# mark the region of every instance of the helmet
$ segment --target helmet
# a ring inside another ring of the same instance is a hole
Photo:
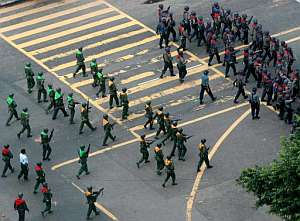
[[[107,119],[109,117],[107,116],[109,115],[105,114],[104,113],[103,118]]]
[[[86,103],[82,103],[82,107],[86,108],[85,107],[88,105]]]
[[[43,72],[38,72],[38,76],[42,76],[43,74]]]
[[[254,92],[254,94],[257,90],[257,88],[255,86],[253,89],[252,87],[252,92]]]
[[[258,23],[257,19],[254,18],[253,21],[254,24],[257,24]]]
[[[247,18],[247,14],[242,14],[242,18],[246,19]]]
[[[184,9],[185,11],[189,11],[189,6],[185,6]]]
[[[149,105],[151,104],[151,101],[147,101],[146,104]]]
[[[269,35],[269,31],[265,31],[264,33],[267,37]]]
[[[161,10],[165,7],[164,6],[163,4],[159,4],[158,8],[159,7]]]
[[[31,63],[29,62],[28,61],[25,65],[29,67],[31,66]]]
[[[95,58],[91,60],[93,61],[91,62],[94,62],[95,64],[96,60]]]
[[[73,93],[69,93],[68,96],[71,97],[73,96]]]
[[[123,89],[122,87],[122,91],[124,94],[127,90],[128,89],[124,87]]]
[[[170,52],[170,47],[166,47],[165,50],[166,52]]]
[[[28,110],[28,108],[24,108],[23,111],[23,112],[27,112]]]
[[[113,77],[108,78],[111,80],[109,81],[114,81],[115,78]]]
[[[200,20],[203,20],[203,16],[198,16],[199,21]]]
[[[193,12],[192,10],[191,15],[196,16],[196,12],[194,10]]]
[[[85,148],[85,145],[81,145],[80,148],[82,150],[86,149]]]
[[[209,73],[208,69],[207,71],[206,69],[204,72],[205,75],[208,75]]]
[[[161,106],[157,109],[161,111],[163,110],[163,107]]]
[[[201,143],[203,144],[206,143],[206,139],[201,139]]]
[[[181,134],[183,131],[183,129],[181,128],[178,130]]]

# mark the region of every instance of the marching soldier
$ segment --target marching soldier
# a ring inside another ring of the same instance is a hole
[[[169,124],[167,121],[166,124],[168,129],[167,130],[167,135],[163,141],[162,142],[163,145],[165,145],[165,141],[167,141],[170,137],[172,142],[174,140],[176,139],[177,127],[177,121],[172,121],[169,119],[169,115],[167,112],[168,119],[166,120],[170,120],[170,126],[168,126]],[[173,144],[176,145],[176,144],[177,143]]]
[[[99,85],[99,89],[97,93],[96,94],[96,95],[98,98],[101,92],[102,94],[102,98],[106,97],[106,87],[105,82],[106,84],[105,80],[108,78],[103,74],[103,69],[99,69],[98,73],[97,71],[95,78],[96,76],[96,81],[97,83],[95,84]]]
[[[46,213],[50,214],[54,211],[51,210],[52,198],[53,195],[50,188],[49,188],[47,183],[43,183],[42,186],[41,191],[43,194],[43,203],[45,203],[45,208],[41,213],[43,217],[47,214]]]
[[[68,117],[69,116],[66,111],[65,108],[63,99],[63,95],[61,91],[61,88],[58,88],[55,93],[54,101],[55,107],[54,105],[54,110],[52,118],[52,120],[55,120],[57,116],[59,110],[63,111],[64,117]]]
[[[75,72],[73,74],[73,78],[75,78],[77,73],[78,73],[78,71],[82,69],[82,73],[84,78],[86,75],[86,67],[84,62],[85,60],[82,50],[82,47],[81,47],[77,49],[76,52],[77,67]]]
[[[81,165],[80,169],[79,170],[77,176],[76,174],[77,179],[80,179],[80,175],[84,172],[85,172],[87,176],[89,173],[88,169],[87,160],[89,155],[90,147],[90,143],[88,147],[86,151],[84,145],[80,146],[80,148],[78,152],[79,158],[79,162]]]
[[[110,93],[109,101],[109,105],[111,110],[113,107],[113,100],[115,100],[117,107],[120,107],[119,102],[118,96],[117,93],[117,88],[114,82],[114,79],[116,78],[112,77],[109,80],[109,95]]]
[[[6,123],[6,126],[10,126],[10,124],[9,124],[13,117],[14,116],[17,120],[21,120],[20,119],[19,117],[16,109],[17,105],[15,101],[14,100],[14,94],[11,94],[7,97],[6,101],[8,106],[8,110],[10,114],[8,119]]]
[[[183,83],[184,81],[184,79],[187,73],[186,66],[187,61],[186,61],[184,57],[183,52],[178,50],[177,61],[177,66],[179,73],[179,79],[180,83]]]
[[[68,107],[70,111],[70,118],[69,120],[70,124],[74,124],[75,108],[76,105],[81,103],[78,103],[80,102],[74,101],[73,97],[73,93],[69,93],[67,97]]]
[[[185,158],[184,158],[187,151],[187,149],[184,143],[187,142],[188,137],[184,134],[183,135],[183,130],[181,127],[176,134],[176,142],[177,142],[176,144],[178,148],[178,160],[185,161]]]
[[[178,27],[179,34],[180,40],[180,45],[178,49],[178,50],[183,49],[183,51],[187,50],[186,45],[186,41],[188,37],[189,39],[189,35],[186,28],[184,23],[182,21]]]
[[[45,175],[45,173],[42,167],[42,163],[40,162],[38,162],[35,167],[35,171],[37,176],[36,178],[36,182],[34,188],[34,192],[32,193],[36,194],[38,191],[38,187],[39,189],[40,184],[42,184],[46,182]]]
[[[244,77],[243,72],[239,72],[236,79],[233,83],[234,86],[238,88],[238,90],[235,97],[233,102],[236,103],[238,103],[238,99],[241,93],[244,98],[245,99],[249,98],[248,97],[245,92],[244,86],[246,85],[244,79],[243,81]]]
[[[208,44],[207,43],[205,35],[205,24],[203,18],[203,16],[199,16],[198,19],[198,33],[197,40],[198,38],[197,46],[200,47],[201,45],[201,41],[205,42],[204,43],[204,44]]]
[[[29,210],[27,206],[26,202],[23,198],[23,193],[19,193],[17,198],[16,199],[14,203],[14,209],[18,211],[19,219],[19,221],[25,221],[25,211],[29,212]]]
[[[144,138],[146,138],[146,135],[142,135],[141,137],[140,135],[140,152],[142,155],[141,159],[136,163],[137,167],[140,168],[140,164],[143,162],[147,163],[151,162],[149,160],[149,155],[148,148],[150,148],[150,145],[155,141],[148,141]]]
[[[161,172],[164,167],[164,155],[161,148],[162,146],[162,144],[156,144],[158,145],[154,148],[156,163],[157,161],[157,175],[161,175],[163,173]]]
[[[215,55],[219,64],[222,63],[220,59],[220,58],[217,45],[216,36],[214,35],[213,34],[212,38],[209,43],[209,59],[208,66],[211,66],[211,62],[213,59]]]
[[[171,55],[170,48],[171,47],[166,47],[165,50],[164,54],[163,52],[164,67],[160,76],[160,78],[164,78],[163,77],[166,72],[168,68],[170,72],[170,76],[177,76],[174,74],[173,63],[173,59]]]
[[[38,91],[38,103],[39,103],[43,102],[41,100],[41,96],[43,93],[43,100],[44,102],[48,102],[47,97],[47,92],[44,86],[45,78],[43,72],[38,72],[38,75],[36,79]]]
[[[54,109],[55,103],[55,92],[51,84],[48,84],[48,86],[47,91],[50,102],[50,103],[47,108],[46,113],[48,114],[53,107]]]
[[[9,148],[10,147],[9,144],[8,144],[4,145],[4,146],[2,150],[2,159],[4,162],[5,163],[4,168],[2,174],[1,178],[2,177],[7,177],[6,174],[6,173],[8,169],[12,172],[10,173],[14,173],[14,169],[11,165],[11,162],[10,162],[13,157],[13,155]]]
[[[32,93],[32,89],[35,85],[34,76],[34,71],[33,73],[31,66],[31,62],[30,64],[29,62],[25,64],[25,74],[27,82],[27,86],[28,90],[27,90],[29,94]]]
[[[122,88],[122,93],[120,93],[120,102],[122,107],[123,105],[122,114],[122,120],[128,119],[127,118],[129,114],[128,115],[129,104],[127,92],[127,88]]]
[[[90,216],[93,211],[96,214],[94,215],[98,215],[101,213],[96,209],[95,202],[96,202],[98,197],[100,194],[100,193],[104,194],[103,193],[104,188],[101,188],[99,191],[95,192],[94,193],[92,187],[88,187],[86,192],[85,193],[86,198],[87,200],[87,204],[89,205],[86,219],[89,220],[90,220]]]
[[[163,41],[165,41],[165,47],[168,47],[168,26],[167,22],[166,17],[162,17],[161,21],[157,26],[157,28],[156,33],[160,35],[160,38],[159,45],[161,49],[163,48],[162,43],[163,45]]]
[[[93,131],[97,130],[96,129],[96,127],[93,127],[89,120],[89,109],[91,109],[91,107],[89,107],[89,103],[83,103],[81,106],[80,110],[81,114],[81,122],[79,130],[79,134],[81,134],[84,132],[82,131],[85,124]]]
[[[203,100],[204,92],[206,91],[211,98],[213,102],[214,101],[216,100],[216,97],[214,97],[210,88],[209,83],[209,79],[208,75],[209,73],[207,69],[202,76],[201,78],[201,82],[200,99],[200,104],[203,104]]]
[[[224,63],[226,67],[225,74],[225,78],[229,77],[228,74],[231,67],[235,76],[236,74],[236,65],[235,67],[236,59],[236,55],[235,55],[237,51],[234,51],[234,48],[230,46],[228,49],[225,49]]]
[[[210,165],[208,156],[208,152],[209,148],[207,147],[205,143],[206,143],[206,139],[202,139],[200,144],[199,145],[199,152],[200,150],[199,155],[200,159],[197,167],[197,172],[199,172],[203,162],[204,161],[208,169],[214,167]]]
[[[153,130],[154,129],[153,124],[154,119],[153,118],[153,111],[151,105],[151,101],[147,101],[145,107],[145,116],[147,119],[146,124],[145,122],[144,127],[146,130],[148,123],[150,126],[150,130]]]
[[[249,101],[249,102],[251,106],[252,119],[254,120],[255,119],[260,119],[259,115],[260,107],[260,101],[258,95],[256,94],[257,90],[256,88],[253,88],[252,91]]]
[[[53,128],[51,132],[49,137],[48,132],[49,131],[48,128],[45,128],[41,133],[41,142],[43,150],[42,155],[42,159],[43,161],[47,160],[50,161],[50,155],[52,151],[50,144],[50,142],[53,136],[54,129]]]
[[[31,128],[29,124],[29,116],[30,118],[28,111],[28,109],[26,108],[24,108],[20,115],[22,128],[20,132],[17,135],[17,136],[20,140],[20,135],[27,130],[27,137],[32,137],[31,132]]]
[[[28,173],[29,169],[28,164],[28,158],[26,154],[26,150],[25,149],[21,149],[19,156],[19,159],[21,168],[20,172],[18,176],[18,180],[20,180],[21,177],[24,176],[24,180],[27,181],[28,179]]]
[[[93,78],[94,81],[92,85],[94,87],[98,86],[97,85],[97,80],[96,75],[98,72],[98,66],[96,60],[97,59],[92,59],[91,63],[90,64],[91,76],[92,74]]]
[[[106,113],[104,116],[103,114],[103,118],[102,125],[103,123],[104,133],[105,133],[102,146],[107,146],[106,141],[107,143],[108,138],[109,138],[113,141],[117,140],[116,139],[116,136],[112,136],[111,131],[112,131],[115,124],[116,123],[112,123],[112,125],[109,121],[108,116]]]
[[[165,185],[167,181],[168,181],[171,176],[172,180],[172,185],[177,185],[176,180],[175,169],[174,164],[171,158],[171,156],[167,156],[167,158],[164,163],[165,163],[166,170],[167,176],[163,184],[161,185],[165,188],[166,186]]]
[[[165,135],[166,133],[165,122],[164,117],[163,108],[164,107],[160,106],[157,111],[153,119],[153,120],[157,118],[157,121],[159,125],[158,131],[157,132],[155,137],[157,140],[159,135],[162,131]]]

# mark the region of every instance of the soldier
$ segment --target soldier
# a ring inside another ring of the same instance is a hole
[[[172,38],[173,42],[176,42],[177,41],[175,28],[176,24],[174,19],[173,17],[173,13],[169,13],[169,16],[167,22],[168,26],[166,27],[168,27],[167,32],[167,36],[168,40],[171,32],[172,34]]]
[[[162,146],[163,145],[159,143],[154,149],[156,162],[157,162],[157,175],[161,175],[163,173],[161,172],[164,167],[164,155],[161,148]]]
[[[103,69],[99,69],[99,70],[96,74],[96,79],[98,86],[99,84],[99,89],[97,93],[96,94],[96,95],[98,98],[101,92],[102,94],[102,98],[106,97],[106,90],[105,81],[107,78],[108,77],[104,76],[103,71]]]
[[[247,47],[245,50],[244,48],[243,54],[244,58],[243,56],[243,62],[244,66],[243,73],[246,75],[249,69],[249,50]]]
[[[176,144],[178,148],[178,160],[185,161],[185,158],[184,158],[187,151],[187,149],[184,143],[188,141],[186,140],[190,138],[191,137],[187,137],[183,132],[183,130],[181,127],[176,134]]]
[[[201,78],[201,82],[200,99],[200,104],[203,104],[203,100],[204,92],[206,91],[211,98],[213,102],[214,101],[216,100],[216,97],[214,97],[210,88],[209,83],[209,78],[208,76],[209,72],[207,69],[203,74]]]
[[[115,100],[117,107],[120,107],[119,103],[118,94],[117,96],[117,91],[118,91],[116,86],[114,82],[115,78],[113,77],[112,76],[109,80],[109,95],[110,93],[109,101],[109,105],[111,110],[113,107],[113,100]]]
[[[41,191],[43,194],[43,203],[45,203],[45,209],[42,211],[41,212],[42,216],[44,217],[46,213],[50,214],[54,211],[51,210],[52,198],[53,195],[50,188],[49,188],[47,183],[43,183],[42,186]]]
[[[41,142],[43,150],[42,155],[42,159],[43,161],[47,160],[50,161],[51,159],[49,158],[52,151],[50,144],[51,140],[53,136],[54,129],[53,128],[51,132],[49,137],[48,132],[49,131],[48,128],[45,128],[41,133]]]
[[[175,169],[174,164],[171,158],[171,156],[167,156],[167,159],[165,160],[165,164],[167,176],[163,184],[162,185],[165,189],[165,185],[167,181],[168,181],[171,176],[172,180],[172,185],[177,185],[176,180]]]
[[[14,209],[18,211],[19,219],[19,221],[25,221],[25,211],[29,212],[29,210],[25,201],[23,198],[23,193],[19,193],[17,198],[16,199],[14,203]]]
[[[184,79],[187,73],[186,64],[187,62],[184,57],[183,52],[178,50],[177,61],[177,66],[179,73],[179,79],[180,83],[183,83],[184,81]]]
[[[28,179],[28,169],[29,171],[28,162],[28,158],[26,154],[26,150],[25,149],[21,149],[19,156],[19,159],[21,168],[20,172],[18,176],[18,181],[23,176],[25,181],[29,180]]]
[[[7,177],[6,174],[6,173],[8,169],[12,172],[10,173],[14,173],[14,168],[11,166],[11,162],[10,161],[13,157],[13,155],[9,148],[10,147],[9,144],[8,144],[4,145],[4,146],[2,150],[2,160],[3,160],[5,164],[2,174],[1,178],[2,177]]]
[[[81,47],[77,49],[76,52],[77,67],[75,72],[73,74],[73,78],[77,77],[76,76],[76,75],[81,68],[82,70],[82,74],[84,78],[86,75],[86,67],[84,62],[85,60],[82,50],[82,47]]]
[[[179,51],[179,49],[183,49],[183,51],[187,50],[186,45],[186,41],[189,36],[189,35],[185,27],[183,22],[182,21],[178,27],[178,29],[180,40],[180,45],[178,49]]]
[[[122,114],[122,120],[126,120],[129,114],[128,115],[129,104],[127,92],[127,88],[122,88],[122,93],[120,93],[120,102],[122,107],[123,105]]]
[[[85,124],[93,131],[97,130],[96,129],[96,127],[93,127],[89,120],[89,113],[90,111],[88,110],[92,108],[90,107],[89,106],[89,101],[88,103],[84,103],[82,104],[80,109],[81,115],[81,122],[79,130],[79,134],[81,134],[84,132],[82,131]]]
[[[89,205],[86,219],[89,220],[90,220],[90,216],[93,211],[96,214],[94,215],[98,215],[101,213],[96,209],[95,202],[97,201],[97,197],[99,196],[102,191],[102,195],[103,193],[104,188],[102,188],[98,191],[97,192],[93,192],[93,191],[92,187],[88,187],[86,192],[85,193],[86,198],[87,200],[87,204]]]
[[[187,37],[190,36],[191,32],[190,16],[189,7],[190,6],[185,6],[184,8],[183,17],[182,21],[184,29],[187,31]]]
[[[151,162],[149,160],[149,155],[148,148],[150,148],[150,145],[155,141],[148,141],[144,138],[146,138],[146,135],[141,135],[140,138],[140,152],[142,155],[141,159],[137,162],[136,163],[137,167],[140,168],[140,164],[143,162],[147,163]]]
[[[201,45],[202,40],[205,43],[203,44],[207,44],[206,38],[205,35],[205,26],[203,18],[203,16],[199,16],[198,19],[198,33],[197,40],[198,38],[197,46],[200,47]]]
[[[153,118],[153,111],[151,105],[151,101],[147,101],[145,107],[145,116],[147,119],[146,124],[145,122],[144,127],[146,130],[148,123],[150,126],[150,130],[153,130],[154,129],[153,124],[154,119]]]
[[[263,54],[262,61],[264,62],[267,57],[270,59],[268,59],[269,61],[272,57],[271,50],[271,37],[268,31],[266,31],[264,32],[263,41]]]
[[[29,94],[32,93],[32,88],[33,88],[35,84],[34,77],[34,71],[33,73],[31,66],[31,62],[30,64],[29,62],[25,64],[25,74],[27,82],[27,86],[28,90],[27,90]]]
[[[200,172],[200,169],[202,165],[203,161],[204,161],[208,169],[214,167],[210,165],[208,156],[208,152],[209,148],[207,147],[205,143],[206,143],[206,139],[202,139],[200,144],[199,145],[199,152],[200,150],[199,155],[200,159],[197,167],[197,172]]]
[[[47,92],[44,86],[45,78],[43,74],[43,72],[38,72],[38,75],[36,79],[38,91],[38,103],[39,103],[43,102],[41,100],[41,96],[43,93],[43,100],[44,102],[48,102],[47,97]]]
[[[222,63],[220,59],[220,58],[217,45],[216,36],[214,35],[213,34],[212,38],[209,43],[210,46],[209,51],[209,59],[208,66],[211,66],[211,62],[213,59],[216,54],[217,60],[219,64]]]
[[[112,131],[115,124],[116,123],[113,123],[111,124],[108,119],[108,115],[106,113],[104,116],[103,114],[103,119],[102,124],[104,129],[104,133],[105,133],[102,146],[107,146],[106,141],[107,143],[108,138],[109,138],[113,141],[117,140],[116,139],[116,136],[112,136],[111,131]]]
[[[170,72],[170,76],[177,76],[174,74],[173,65],[173,59],[171,55],[170,48],[171,47],[166,47],[165,50],[164,54],[163,52],[164,67],[160,76],[160,78],[164,78],[163,77],[166,72],[168,68]]]
[[[168,47],[168,26],[167,22],[166,17],[162,17],[161,20],[157,26],[156,33],[160,35],[160,38],[159,45],[161,49],[163,48],[162,43],[163,45],[163,41],[165,41],[165,47]]]
[[[248,80],[250,76],[251,73],[252,75],[257,82],[258,78],[256,74],[254,62],[256,58],[256,56],[252,50],[250,51],[249,52],[249,56],[248,61],[249,63],[247,72],[245,72],[246,76],[245,84],[246,83],[248,83]]]
[[[36,194],[38,191],[38,189],[41,183],[42,184],[46,182],[45,175],[45,173],[42,167],[42,163],[40,162],[38,162],[35,167],[35,171],[37,176],[36,178],[36,182],[35,184],[33,193]]]
[[[29,116],[30,118],[28,111],[28,109],[26,108],[24,108],[20,115],[22,128],[20,132],[17,135],[17,136],[20,140],[20,135],[27,130],[27,137],[32,137],[30,124],[29,123]]]
[[[189,19],[190,21],[191,27],[193,31],[193,32],[189,38],[190,43],[191,41],[194,37],[198,37],[198,19],[196,15],[196,12],[194,11],[192,11]]]
[[[8,119],[6,123],[6,126],[10,126],[10,124],[9,124],[13,117],[14,116],[17,120],[21,120],[20,119],[19,117],[16,109],[17,105],[15,101],[14,100],[14,94],[11,94],[7,97],[6,101],[8,106],[8,110],[10,114]]]
[[[236,65],[235,67],[236,59],[236,55],[235,55],[237,51],[234,51],[234,48],[230,46],[228,49],[225,49],[224,63],[223,66],[225,63],[226,68],[225,73],[225,78],[229,77],[228,74],[231,67],[235,76],[236,74]]]
[[[267,94],[267,105],[271,105],[271,102],[273,94],[273,81],[271,77],[271,73],[269,72],[265,69],[262,73],[262,80],[263,90],[261,98],[261,101],[265,101],[265,97]]]
[[[50,102],[50,103],[47,108],[46,113],[48,114],[53,107],[54,109],[55,103],[55,90],[54,92],[53,88],[51,84],[48,84],[48,86],[47,91]]]
[[[176,134],[178,129],[177,128],[177,121],[173,121],[173,123],[170,119],[170,126],[167,131],[167,135],[163,141],[162,142],[163,145],[165,145],[165,141],[167,141],[170,137],[171,141],[174,141],[174,144],[173,148],[175,153],[175,151],[174,146],[175,146],[176,149]]]
[[[55,100],[54,105],[55,103],[53,115],[52,118],[52,120],[55,120],[57,116],[59,110],[63,111],[64,117],[68,117],[69,116],[65,109],[63,98],[63,95],[61,91],[61,88],[58,88],[55,93],[55,97],[54,98]]]
[[[248,97],[245,92],[244,87],[246,85],[243,79],[244,79],[244,77],[243,72],[239,72],[237,76],[237,77],[233,83],[233,87],[234,86],[238,88],[238,90],[235,97],[233,102],[236,103],[238,103],[238,99],[241,93],[244,98],[245,99],[249,98]]]
[[[256,94],[257,90],[256,88],[253,88],[252,91],[249,101],[249,102],[251,106],[252,119],[254,120],[255,119],[260,119],[259,115],[260,107],[260,101],[258,95]]]
[[[155,139],[158,139],[159,134],[163,131],[164,134],[166,134],[166,131],[164,117],[163,108],[164,107],[160,106],[157,111],[153,119],[153,120],[157,118],[157,121],[159,125],[159,127],[155,137]]]
[[[92,59],[91,63],[90,64],[91,76],[92,74],[93,78],[94,81],[92,85],[94,87],[98,86],[97,85],[97,80],[96,75],[98,72],[98,66],[96,60],[97,59]]]
[[[74,101],[73,97],[73,93],[69,93],[67,97],[68,107],[70,111],[70,118],[69,120],[70,124],[74,124],[75,108],[76,105],[81,103],[78,103],[80,102]]]
[[[80,169],[79,170],[77,176],[76,174],[77,179],[80,179],[80,175],[84,172],[85,172],[87,176],[89,173],[88,168],[87,161],[89,154],[90,149],[90,145],[89,143],[87,150],[85,150],[85,146],[84,145],[80,146],[80,148],[78,152],[79,158],[79,162],[81,165]]]

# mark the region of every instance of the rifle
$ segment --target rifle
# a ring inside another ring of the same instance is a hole
[[[192,135],[188,136],[187,135],[186,140],[187,140],[191,138],[192,137],[194,136]]]
[[[253,17],[252,15],[248,22],[248,26],[250,24],[253,18]]]
[[[53,136],[54,130],[55,129],[52,129],[49,137],[49,142],[50,142]]]
[[[94,192],[95,195],[95,202],[97,198],[100,194],[103,196],[104,187],[103,187],[98,191],[97,192]],[[102,193],[102,194],[101,193]]]
[[[181,119],[173,119],[170,121],[175,122],[177,122],[183,120]]]
[[[90,146],[92,145],[89,144],[86,152],[89,153],[90,149]]]
[[[149,146],[156,141],[154,140],[145,140],[148,146]]]
[[[87,106],[87,110],[91,109],[91,107],[89,105],[89,100],[88,98],[87,104],[86,108]]]
[[[111,124],[112,129],[113,129],[116,123],[117,122],[115,122]]]

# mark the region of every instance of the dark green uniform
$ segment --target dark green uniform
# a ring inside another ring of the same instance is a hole
[[[79,160],[79,164],[80,162],[81,166],[79,170],[77,175],[75,176],[79,179],[80,179],[80,175],[84,172],[85,172],[87,176],[89,174],[87,162],[88,157],[90,149],[90,145],[87,150],[85,150],[85,146],[81,146],[78,152],[78,153],[80,159]]]
[[[172,185],[177,185],[176,180],[175,169],[174,164],[170,157],[167,157],[166,161],[165,159],[165,165],[167,176],[163,184],[162,185],[164,188],[166,183],[168,181],[171,176],[172,180]]]
[[[120,92],[120,100],[122,107],[123,105],[122,114],[122,119],[127,119],[128,115],[129,104],[128,97],[127,93],[126,92],[122,92],[121,94]]]
[[[87,204],[89,205],[86,219],[89,220],[90,218],[91,213],[93,212],[96,214],[94,215],[99,215],[100,213],[96,208],[95,203],[97,199],[97,198],[99,195],[103,190],[102,188],[101,190],[97,192],[93,192],[91,186],[86,193],[85,191],[85,195],[87,200]]]
[[[157,161],[157,175],[161,175],[161,172],[164,167],[164,155],[161,148],[161,145],[154,148],[156,163]]]
[[[113,136],[111,133],[111,132],[113,128],[114,124],[112,124],[108,121],[108,117],[103,117],[103,122],[102,122],[104,130],[105,135],[104,133],[103,145],[102,143],[103,146],[107,146],[106,141],[107,143],[108,138],[109,138],[113,141],[115,141],[116,137],[117,136]]]
[[[136,163],[138,168],[139,168],[140,164],[143,162],[147,163],[151,161],[148,160],[149,156],[148,148],[150,147],[150,143],[148,143],[145,139],[145,137],[141,137],[140,144],[140,152],[142,155],[141,159]]]
[[[186,160],[184,158],[187,151],[187,149],[184,143],[188,140],[187,139],[186,137],[182,132],[178,131],[176,134],[176,143],[178,150],[178,159],[184,161]]]
[[[202,144],[199,144],[199,155],[200,159],[198,163],[197,170],[197,172],[199,172],[203,162],[204,161],[207,167],[208,168],[212,168],[212,167],[209,162],[208,153],[208,149],[204,143],[200,143]]]
[[[76,104],[79,104],[79,102],[74,101],[73,96],[73,94],[69,94],[67,97],[68,107],[70,111],[70,116],[69,120],[70,124],[74,124],[75,108]]]
[[[50,160],[50,158],[49,158],[52,151],[52,149],[50,145],[50,142],[52,138],[54,129],[53,131],[52,129],[52,131],[49,137],[48,133],[48,129],[44,129],[41,133],[41,142],[43,150],[42,157],[43,160]]]
[[[14,116],[17,120],[21,120],[20,119],[19,117],[16,109],[17,105],[14,100],[13,96],[15,95],[12,94],[8,96],[6,100],[8,106],[9,116],[9,117],[6,123],[6,127],[7,126],[11,125],[9,124],[13,117]]]
[[[39,163],[35,166],[35,171],[37,176],[36,178],[36,182],[34,188],[34,192],[32,193],[36,194],[38,191],[39,186],[42,184],[46,182],[45,176],[45,172],[43,170],[42,165],[43,164]]]
[[[90,64],[91,76],[92,74],[93,78],[94,81],[92,85],[94,87],[98,86],[97,85],[97,79],[96,75],[98,72],[98,66],[96,60],[97,59],[93,59],[91,63]]]
[[[153,120],[154,122],[153,115],[153,111],[151,106],[151,102],[147,102],[147,104],[145,106],[145,116],[147,119],[146,123],[144,124],[144,128],[147,128],[148,123],[150,126],[150,130],[151,130],[155,129],[153,127]]]
[[[78,71],[82,69],[82,73],[84,78],[86,75],[86,67],[84,61],[85,59],[82,52],[82,48],[80,48],[76,50],[76,57],[77,63],[77,67],[74,73],[73,72],[73,77],[75,77],[78,72]]]
[[[4,168],[2,173],[2,177],[6,177],[6,173],[9,168],[12,173],[14,172],[14,168],[11,166],[11,162],[10,162],[13,157],[13,155],[9,149],[9,145],[5,145],[2,151],[2,159],[4,162],[5,163]]]
[[[84,132],[82,131],[85,124],[93,131],[97,129],[96,128],[92,126],[92,125],[89,120],[89,112],[90,106],[89,108],[86,104],[82,104],[80,111],[81,111],[81,122],[79,130],[79,134],[81,134]]]
[[[171,153],[170,157],[171,156],[175,156],[175,152],[177,144],[177,139],[176,135],[178,131],[177,124],[178,123],[174,122],[169,129],[168,133],[165,139],[162,142],[164,146],[165,144],[165,143],[170,137],[172,142],[173,140],[173,147]]]
[[[36,77],[38,92],[38,103],[42,102],[41,101],[41,96],[43,93],[43,101],[46,102],[47,102],[47,92],[44,86],[45,79],[42,72],[39,72],[37,78]]]
[[[21,123],[22,127],[21,131],[17,134],[18,138],[20,138],[20,135],[27,130],[27,137],[32,137],[31,132],[31,128],[29,122],[29,115],[27,111],[27,109],[23,109],[23,111],[21,113]]]
[[[31,93],[32,92],[32,88],[35,86],[34,73],[32,70],[30,62],[29,64],[28,62],[25,66],[25,74],[27,82],[28,93]]]
[[[105,82],[106,84],[105,80],[108,78],[102,73],[102,69],[100,69],[96,74],[96,81],[97,83],[95,84],[99,85],[99,89],[97,93],[96,94],[96,95],[98,98],[101,92],[102,96],[102,97],[106,97],[106,87]]]
[[[41,190],[41,191],[43,194],[43,203],[45,203],[45,209],[42,211],[41,212],[42,216],[45,216],[45,213],[52,213],[51,206],[52,202],[52,198],[53,194],[52,195],[51,189],[49,189],[47,185],[44,184]]]
[[[157,117],[157,122],[159,126],[158,130],[156,134],[155,138],[159,138],[158,137],[162,130],[165,135],[166,133],[165,122],[164,118],[164,114],[162,110],[164,109],[160,108],[158,109],[160,110],[157,110],[155,115],[154,118],[155,120]]]
[[[53,90],[52,85],[48,85],[47,92],[50,102],[50,104],[48,105],[46,113],[48,114],[51,109],[54,108],[55,104],[55,91]]]
[[[63,111],[64,117],[68,117],[69,116],[66,111],[65,108],[63,98],[63,94],[62,94],[60,89],[58,89],[55,93],[54,99],[55,103],[54,101],[55,107],[54,105],[54,110],[52,118],[52,120],[55,120],[57,116],[59,110]]]
[[[109,106],[111,110],[113,107],[113,100],[115,100],[117,106],[119,106],[119,101],[117,92],[117,88],[113,80],[111,78],[109,81],[109,95],[110,93],[109,100]]]

